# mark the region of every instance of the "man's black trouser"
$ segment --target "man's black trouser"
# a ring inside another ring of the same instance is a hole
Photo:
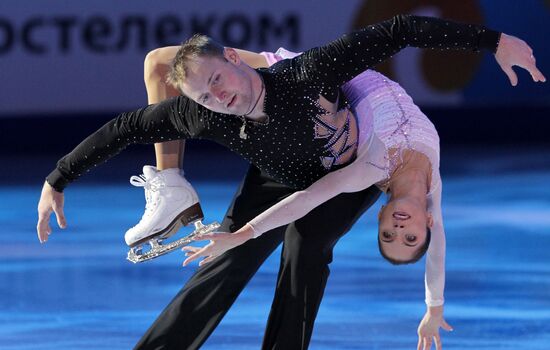
[[[213,331],[256,271],[279,244],[284,241],[276,290],[263,342],[262,349],[280,349],[284,350],[307,349],[311,336],[315,319],[329,273],[328,265],[332,260],[333,247],[341,236],[347,232],[364,211],[374,203],[380,194],[378,189],[372,187],[361,192],[342,194],[316,208],[303,218],[285,227],[280,227],[227,252],[199,269],[165,309],[137,344],[135,349],[198,349]],[[252,165],[238,190],[219,230],[234,232],[258,214],[293,192],[290,188],[278,183]]]

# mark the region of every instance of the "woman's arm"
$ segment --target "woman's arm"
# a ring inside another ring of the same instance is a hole
[[[185,266],[194,260],[205,257],[198,265],[202,265],[209,262],[226,251],[233,248],[274,228],[285,225],[302,217],[319,205],[341,193],[359,191],[375,183],[381,170],[356,160],[346,167],[331,173],[318,180],[305,190],[296,192],[271,207],[256,217],[240,229],[234,233],[214,233],[200,236],[197,240],[211,240],[209,244],[202,248],[190,246],[183,247],[188,257],[183,264]]]
[[[431,228],[431,239],[426,258],[425,286],[427,310],[418,328],[418,336],[419,338],[418,349],[430,348],[432,340],[436,340],[436,348],[441,348],[441,341],[439,333],[439,327],[451,332],[452,328],[444,319],[443,312],[445,277],[445,261],[446,245],[444,229],[441,208],[442,186],[439,175],[437,179],[431,179],[440,183],[428,199],[428,211],[431,212],[433,219],[433,224]]]
[[[369,164],[357,160],[348,166],[328,174],[314,183],[306,189],[294,193],[257,216],[249,222],[249,229],[253,228],[253,239],[264,233],[277,227],[282,226],[299,219],[321,204],[336,196],[341,193],[360,191],[372,185],[380,179],[381,171]]]
[[[433,218],[433,224],[431,228],[431,241],[427,252],[426,261],[426,273],[425,277],[426,297],[425,303],[429,306],[438,306],[443,305],[444,301],[445,271],[445,265],[446,243],[441,207],[442,187],[441,181],[438,178],[439,184],[432,194],[428,197],[428,209],[431,213]]]
[[[250,221],[248,227],[242,229],[254,230],[254,238],[277,227],[285,225],[302,217],[321,204],[341,193],[345,193],[361,191],[382,180],[386,176],[385,171],[376,165],[385,161],[386,147],[378,137],[372,135],[369,146],[358,151],[358,157],[350,165],[326,175],[318,180],[305,190],[296,192],[265,211]]]
[[[360,191],[383,179],[384,171],[374,166],[364,158],[359,158],[346,167],[331,173],[318,180],[305,190],[296,192],[265,211],[234,233],[222,233],[210,234],[201,236],[196,240],[208,240],[213,241],[203,248],[188,246],[183,248],[189,257],[184,262],[184,266],[204,255],[205,259],[201,261],[200,265],[208,262],[228,250],[277,227],[285,225],[304,216],[316,207],[341,193]]]

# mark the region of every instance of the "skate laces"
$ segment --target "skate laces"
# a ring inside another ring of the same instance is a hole
[[[155,192],[157,192],[166,186],[164,182],[161,177],[157,176],[151,179],[147,179],[143,174],[138,176],[133,176],[130,178],[130,182],[133,186],[138,187],[143,187],[145,191],[145,197],[146,201],[145,212],[140,223],[144,220],[143,219],[151,215],[158,202],[159,201],[155,200],[159,196],[155,196]]]
[[[153,191],[157,191],[167,186],[165,184],[159,176],[157,176],[151,179],[147,179],[144,174],[137,176],[132,176],[130,179],[130,183],[134,186],[139,187],[143,187],[148,190]]]

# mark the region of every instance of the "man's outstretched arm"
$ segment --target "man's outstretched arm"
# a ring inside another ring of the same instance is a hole
[[[319,76],[329,99],[337,97],[336,88],[353,78],[365,70],[375,66],[407,47],[427,48],[442,50],[470,50],[475,52],[486,50],[495,53],[497,61],[513,83],[512,66],[517,65],[529,71],[535,81],[546,81],[541,72],[537,69],[531,48],[522,40],[492,30],[480,25],[459,23],[443,19],[408,15],[398,15],[389,20],[371,25],[358,31],[347,34],[329,44],[306,51],[300,56],[294,59],[304,67],[303,74],[310,74],[314,77]]]
[[[151,105],[133,112],[123,113],[106,124],[79,144],[75,149],[58,161],[56,168],[49,174],[44,185],[38,207],[38,220],[37,229],[39,240],[44,243],[51,232],[49,221],[52,212],[56,214],[60,228],[66,226],[66,222],[63,212],[63,190],[67,185],[95,167],[118,154],[130,144],[149,144],[162,141],[196,137],[204,129],[200,120],[208,112],[185,97],[180,96],[155,105]]]

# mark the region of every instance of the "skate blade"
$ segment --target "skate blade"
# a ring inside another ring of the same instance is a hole
[[[128,253],[127,259],[133,263],[140,263],[160,256],[166,254],[191,243],[195,237],[215,231],[220,227],[220,223],[214,222],[204,226],[200,221],[194,223],[195,225],[195,230],[190,234],[175,241],[164,244],[162,244],[162,239],[154,239],[149,242],[151,249],[143,253],[141,245],[130,249]]]
[[[195,223],[198,221],[203,220],[204,216],[199,202],[184,210],[180,213],[163,229],[157,232],[152,235],[143,238],[130,245],[130,248],[135,248],[152,241],[153,240],[163,240],[168,238],[175,234],[183,226],[187,226],[191,223]]]

